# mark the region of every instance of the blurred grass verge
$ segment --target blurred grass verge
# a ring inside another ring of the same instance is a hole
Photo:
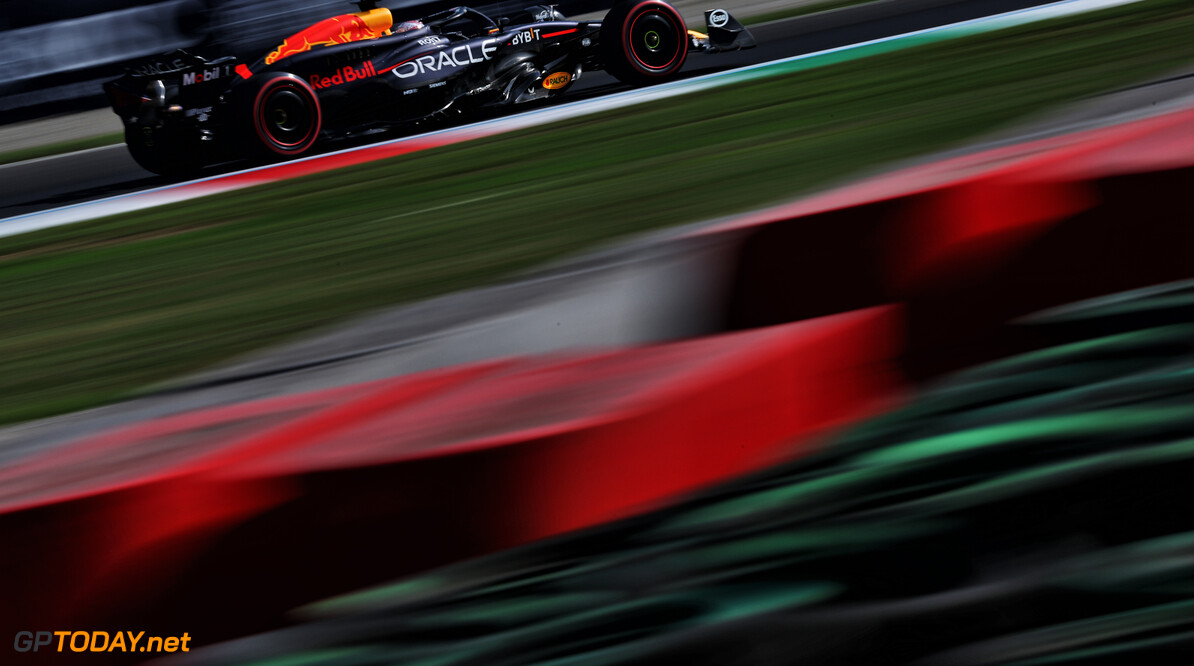
[[[1194,7],[1185,0],[1152,0],[1103,12],[979,36],[633,107],[250,190],[0,240],[0,423],[14,422],[100,405],[146,386],[288,338],[365,310],[479,285],[618,236],[758,208],[877,165],[939,149],[1048,107],[1120,86],[1194,58]]]

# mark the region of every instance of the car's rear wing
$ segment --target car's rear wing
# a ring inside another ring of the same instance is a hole
[[[704,12],[707,34],[689,30],[690,44],[690,50],[696,50],[715,53],[753,48],[758,44],[752,34],[736,19],[727,11],[723,9],[712,9]]]
[[[123,76],[103,86],[115,113],[123,116],[134,112],[143,105],[164,107],[176,105],[182,108],[206,107],[211,105],[236,77],[240,63],[236,57],[230,56],[210,61],[182,50],[178,50],[127,66]]]

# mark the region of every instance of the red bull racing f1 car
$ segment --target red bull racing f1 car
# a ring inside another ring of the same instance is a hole
[[[126,143],[137,162],[152,172],[174,176],[188,174],[210,164],[246,157],[277,159],[304,155],[319,141],[341,138],[503,106],[550,99],[566,93],[583,72],[602,68],[623,82],[637,86],[675,78],[690,51],[718,52],[753,47],[755,39],[727,11],[706,11],[707,34],[688,30],[679,12],[661,0],[620,0],[601,21],[569,21],[552,6],[533,6],[512,17],[492,18],[469,7],[457,7],[415,20],[396,21],[392,11],[366,0],[358,3],[360,11],[328,18],[288,37],[252,64],[230,57],[207,60],[180,50],[128,69],[123,77],[104,85],[109,101],[124,123]]]

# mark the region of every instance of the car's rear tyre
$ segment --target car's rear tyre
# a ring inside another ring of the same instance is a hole
[[[237,91],[239,114],[245,124],[244,133],[254,151],[261,156],[274,157],[295,157],[305,153],[317,142],[322,124],[322,111],[315,91],[302,79],[290,73],[274,73],[250,80],[243,89]]]
[[[623,82],[633,85],[645,85],[673,78],[681,69],[685,61],[688,48],[687,28],[681,15],[671,6],[661,0],[630,0],[616,4],[603,19],[600,37],[603,62],[607,71]]]

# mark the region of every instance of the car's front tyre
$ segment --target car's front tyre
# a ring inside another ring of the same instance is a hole
[[[685,22],[677,10],[662,0],[628,0],[616,4],[602,21],[600,40],[603,62],[606,70],[623,82],[633,85],[645,85],[673,78],[684,65],[688,48],[688,37]]]

